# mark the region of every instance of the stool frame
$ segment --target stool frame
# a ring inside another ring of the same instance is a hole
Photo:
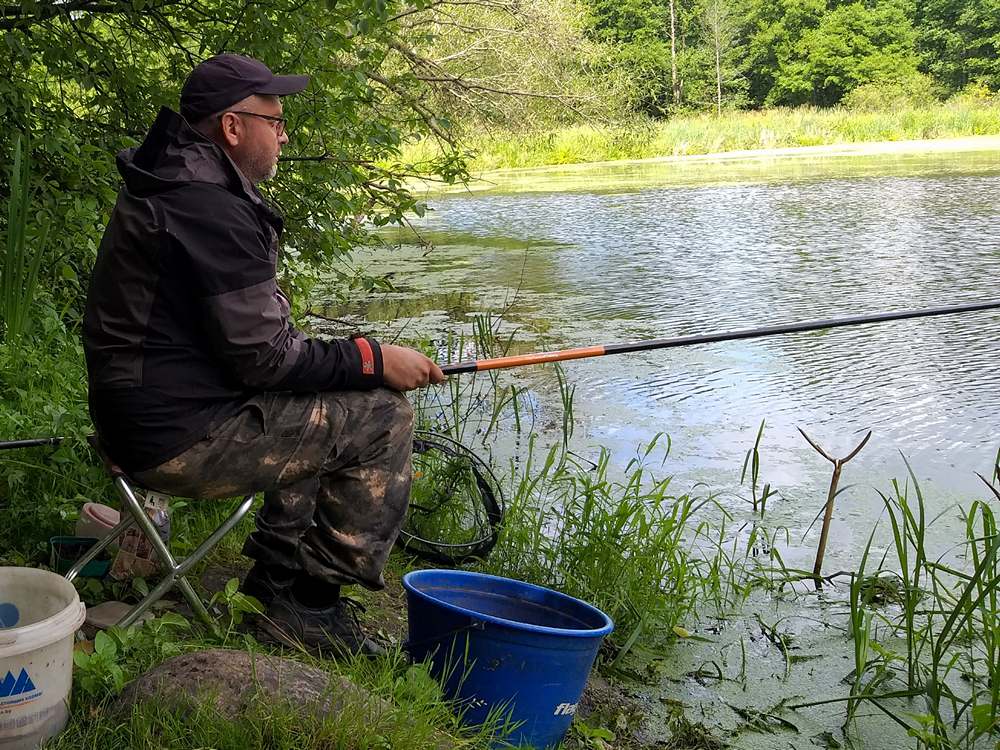
[[[73,581],[87,564],[94,559],[134,524],[138,525],[140,530],[149,541],[164,573],[162,580],[116,624],[122,628],[132,625],[171,589],[177,586],[196,616],[215,632],[219,627],[186,577],[191,568],[203,559],[225,535],[229,533],[248,513],[254,501],[254,493],[248,494],[229,517],[187,557],[179,561],[173,556],[147,514],[132,485],[123,472],[104,452],[96,435],[90,435],[87,440],[100,457],[112,479],[122,503],[121,521],[102,539],[85,553],[64,576],[66,580]],[[59,446],[63,437],[47,437],[0,442],[0,450],[44,446]]]
[[[197,617],[214,631],[218,625],[186,577],[187,572],[205,557],[225,535],[229,533],[245,516],[253,506],[254,494],[247,495],[225,521],[187,557],[179,561],[173,556],[145,511],[132,486],[123,474],[114,476],[114,484],[123,506],[122,520],[109,534],[90,549],[65,575],[66,580],[72,581],[86,565],[124,533],[135,523],[150,542],[164,574],[160,582],[116,624],[121,627],[128,627],[137,621],[174,586],[178,588]]]

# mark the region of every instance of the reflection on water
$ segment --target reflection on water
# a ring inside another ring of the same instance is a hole
[[[831,147],[783,149],[770,152],[734,152],[729,154],[610,162],[508,170],[487,173],[470,185],[449,187],[448,192],[618,192],[652,187],[746,183],[784,183],[825,178],[876,176],[941,176],[1000,166],[1000,139],[994,136],[924,142],[902,142],[876,146],[890,151],[876,155],[868,154],[873,144],[843,144]],[[431,190],[440,190],[440,185],[431,185]]]
[[[1000,153],[822,162],[818,165],[798,160],[753,182],[747,165],[735,168],[727,185],[715,164],[707,175],[710,185],[678,184],[680,180],[619,173],[616,191],[594,177],[595,190],[438,197],[422,226],[440,240],[431,254],[413,246],[372,257],[369,271],[392,271],[403,292],[371,307],[370,320],[385,321],[394,303],[409,316],[407,331],[442,338],[445,329],[468,329],[473,311],[506,309],[505,318],[521,340],[549,348],[621,341],[1000,297]],[[902,451],[942,510],[950,498],[980,496],[974,471],[989,474],[1000,440],[1000,313],[989,312],[570,362],[564,367],[576,391],[577,438],[630,455],[636,444],[665,429],[675,441],[671,465],[680,478],[731,488],[761,419],[768,420],[763,445],[763,475],[787,498],[778,510],[792,527],[805,529],[823,498],[829,467],[796,433],[799,425],[833,453],[844,453],[870,428],[873,441],[850,466],[844,481],[885,487],[892,476],[903,476]],[[880,506],[873,492],[859,488],[845,497],[838,516],[856,521],[834,529],[831,546],[852,553],[862,544]],[[547,368],[517,373],[552,410],[559,406],[552,372]]]
[[[459,320],[479,310],[478,301],[474,292],[468,291],[451,291],[440,293],[426,293],[408,286],[405,282],[397,286],[401,294],[348,304],[327,305],[318,303],[315,307],[316,311],[327,317],[338,318],[345,316],[362,316],[370,322],[389,322],[402,320],[422,315],[430,311],[441,311],[453,320]],[[416,296],[403,296],[411,293]]]

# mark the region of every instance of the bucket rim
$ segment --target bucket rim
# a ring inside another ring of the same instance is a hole
[[[405,590],[420,598],[452,612],[517,631],[574,638],[602,638],[614,631],[614,623],[608,615],[592,604],[554,589],[506,577],[470,571],[460,571],[445,569],[423,569],[403,574],[402,583]],[[417,587],[414,582],[428,574],[442,574],[459,578],[500,581],[546,593],[575,604],[598,616],[604,623],[600,628],[572,629],[538,625],[491,615],[456,605],[433,596]]]
[[[86,617],[86,607],[80,600],[75,587],[61,575],[42,569],[14,566],[0,566],[0,578],[6,572],[13,571],[41,578],[51,576],[62,582],[61,586],[67,593],[72,592],[72,596],[63,608],[48,617],[24,626],[0,629],[0,658],[14,657],[24,653],[46,647],[74,634],[83,623]]]

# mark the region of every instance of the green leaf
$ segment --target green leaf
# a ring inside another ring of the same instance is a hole
[[[94,648],[95,652],[102,657],[113,658],[117,653],[117,645],[113,638],[103,631],[99,631],[96,636],[94,642]]]
[[[987,703],[973,706],[972,711],[973,721],[977,734],[982,735],[992,730],[998,726],[998,716],[994,713],[992,705]]]
[[[157,620],[161,625],[170,627],[189,628],[190,624],[188,620],[178,613],[168,612],[158,618]]]
[[[109,675],[111,676],[113,688],[116,693],[120,692],[123,688],[125,683],[125,674],[121,667],[116,664],[112,664],[109,669]]]

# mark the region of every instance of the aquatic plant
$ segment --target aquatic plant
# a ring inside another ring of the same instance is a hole
[[[619,479],[610,468],[610,453],[603,449],[594,462],[572,456],[556,445],[540,455],[535,454],[533,437],[525,465],[514,475],[513,494],[497,547],[481,567],[490,572],[552,586],[596,604],[617,622],[615,641],[626,650],[642,635],[651,636],[654,626],[664,635],[690,615],[704,578],[689,542],[696,532],[692,520],[711,499],[672,494],[670,478],[657,478],[651,471],[661,436],[640,449]]]
[[[933,558],[926,543],[928,525],[923,494],[910,466],[908,483],[893,482],[893,493],[881,495],[892,532],[896,569],[883,559],[874,575],[899,579],[899,608],[884,608],[865,600],[864,591],[873,578],[867,572],[874,530],[852,580],[850,595],[850,623],[855,665],[849,679],[851,690],[847,700],[849,723],[862,702],[874,707],[912,736],[920,748],[975,748],[980,740],[1000,733],[1000,584],[1000,541],[994,512],[988,503],[977,499],[963,514],[965,538],[957,555],[951,550]],[[947,555],[966,560],[966,569],[945,561]],[[794,705],[798,708],[842,699]],[[990,484],[990,491],[1000,500],[1000,492]]]
[[[748,450],[744,460],[739,483],[744,484],[747,477],[747,471],[750,470],[750,480],[751,500],[754,514],[759,511],[762,518],[766,511],[766,503],[772,492],[770,484],[765,484],[761,491],[760,497],[758,497],[758,483],[760,476],[761,459],[760,454],[760,446],[767,420],[762,420],[757,433],[753,446]]]

